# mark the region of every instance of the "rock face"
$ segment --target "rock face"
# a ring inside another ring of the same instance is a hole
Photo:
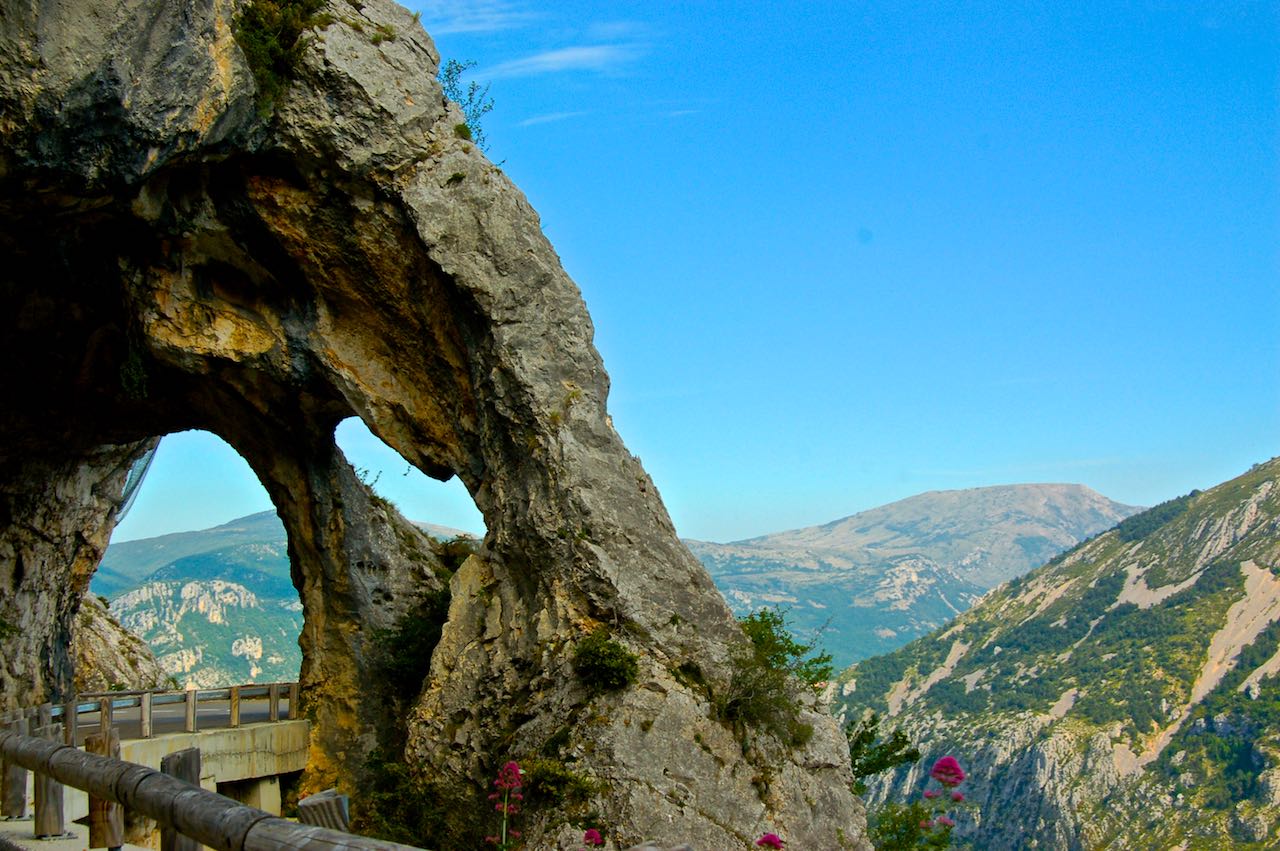
[[[264,109],[232,26],[239,3],[228,0],[4,1],[0,27],[0,310],[6,408],[0,422],[1,547],[11,582],[0,582],[0,615],[47,610],[52,626],[25,634],[21,657],[5,656],[4,696],[10,702],[61,696],[72,684],[65,656],[71,615],[110,530],[121,467],[154,436],[197,427],[219,434],[249,462],[269,492],[288,533],[293,579],[303,603],[303,705],[315,724],[306,784],[353,787],[366,755],[398,720],[370,677],[378,635],[421,607],[448,575],[417,529],[378,503],[334,445],[335,424],[354,414],[414,466],[438,478],[460,477],[486,519],[485,547],[451,578],[452,603],[407,732],[411,766],[454,798],[480,803],[494,767],[547,748],[551,734],[565,759],[581,752],[592,806],[619,842],[693,839],[704,849],[737,848],[757,830],[770,829],[802,848],[864,847],[862,807],[848,791],[847,757],[834,722],[814,715],[815,735],[806,747],[774,754],[767,779],[711,716],[710,700],[672,673],[695,662],[712,689],[725,682],[741,634],[705,572],[677,539],[653,484],[608,423],[607,383],[580,293],[563,271],[525,198],[465,137],[461,113],[440,95],[435,47],[406,10],[382,0],[331,3],[279,98]],[[639,682],[612,697],[591,699],[569,664],[575,641],[600,625],[642,658]],[[569,827],[551,805],[527,834],[531,846],[552,847]]]
[[[965,791],[978,808],[957,829],[975,848],[1152,849],[1204,848],[1275,848],[1280,841],[1280,798],[1275,792],[1280,766],[1280,533],[1280,459],[1273,459],[1222,485],[1154,507],[995,591],[943,629],[888,655],[864,661],[842,676],[840,695],[848,712],[874,710],[908,732],[926,757],[915,768],[881,776],[869,789],[870,801],[904,800],[920,793],[928,763],[947,752],[959,757],[971,773]]]
[[[77,693],[97,692],[118,689],[149,689],[165,687],[170,677],[157,660],[146,643],[120,624],[94,594],[86,594],[76,616],[72,646],[74,661],[74,686]]]
[[[78,608],[107,543],[128,470],[150,441],[67,449],[66,453],[29,454],[24,446],[4,442],[0,454],[0,603],[0,628],[4,654],[0,674],[0,698],[7,709],[65,697],[72,685],[73,667],[69,637]],[[18,419],[19,395],[0,417],[6,427]]]

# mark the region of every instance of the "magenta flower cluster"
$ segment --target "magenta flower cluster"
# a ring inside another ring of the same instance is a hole
[[[923,796],[931,812],[931,818],[920,821],[920,828],[925,831],[948,830],[956,825],[955,820],[944,811],[948,805],[944,798],[949,798],[952,804],[961,804],[965,799],[965,795],[956,788],[966,779],[966,775],[959,763],[953,756],[944,756],[935,762],[930,771],[930,777],[943,788],[931,788],[924,791]]]
[[[945,787],[951,788],[957,786],[966,779],[966,775],[957,760],[951,756],[945,756],[936,761],[929,775]]]
[[[764,833],[755,843],[755,845],[763,848],[780,849],[784,848],[783,840],[776,833]]]
[[[489,795],[489,799],[495,802],[494,808],[501,816],[499,835],[485,836],[485,841],[496,846],[503,851],[508,851],[522,834],[510,827],[510,819],[520,812],[520,803],[523,799],[521,792],[522,785],[521,770],[517,762],[509,761],[502,767],[493,783],[496,790]]]

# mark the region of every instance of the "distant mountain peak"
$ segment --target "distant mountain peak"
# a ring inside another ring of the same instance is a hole
[[[967,489],[931,491],[816,526],[770,534],[728,544],[686,541],[738,612],[783,600],[789,605],[792,620],[801,631],[822,632],[821,641],[840,660],[849,661],[891,649],[935,627],[965,609],[989,589],[1035,567],[1082,540],[1111,527],[1141,509],[1117,503],[1079,484],[1016,484]]]

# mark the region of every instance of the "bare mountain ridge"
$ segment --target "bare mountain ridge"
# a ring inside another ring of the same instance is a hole
[[[686,542],[739,613],[768,604],[786,607],[800,633],[822,632],[822,641],[841,664],[892,650],[966,610],[989,589],[1029,571],[1058,554],[1141,510],[1107,498],[1079,484],[1017,484],[924,493],[820,525],[721,544],[692,540]]]
[[[1061,551],[1143,509],[1139,507],[1120,504],[1080,484],[1017,484],[953,490],[931,491],[817,526],[756,537],[738,544],[773,550],[807,549],[819,554],[867,550],[882,558],[924,554],[940,563],[957,564],[975,583],[991,587],[1010,578],[1008,564],[1023,565],[1028,549]]]

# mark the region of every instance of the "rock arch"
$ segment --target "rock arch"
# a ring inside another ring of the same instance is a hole
[[[440,96],[434,45],[406,11],[384,0],[333,4],[338,17],[308,46],[296,80],[268,116],[258,112],[252,78],[232,37],[233,0],[74,2],[5,0],[0,61],[0,218],[0,314],[6,410],[0,422],[0,551],[10,582],[0,581],[0,617],[30,623],[33,610],[51,615],[4,663],[4,697],[11,702],[56,695],[70,682],[64,647],[71,611],[106,543],[123,469],[157,434],[205,428],[230,443],[253,467],[285,523],[304,612],[304,700],[316,723],[309,773],[312,783],[351,782],[354,766],[386,721],[361,680],[369,635],[443,580],[412,526],[375,505],[333,442],[333,426],[353,414],[419,470],[464,481],[489,527],[482,554],[453,575],[451,613],[409,728],[409,754],[443,784],[473,793],[496,759],[535,752],[570,718],[571,746],[597,755],[598,805],[624,838],[657,835],[710,848],[736,847],[760,826],[786,834],[801,847],[861,847],[861,808],[847,791],[848,767],[835,723],[811,716],[819,731],[807,747],[783,755],[765,792],[730,733],[711,719],[706,695],[681,684],[672,671],[694,659],[716,683],[741,635],[706,574],[679,541],[651,480],[614,431],[605,412],[608,386],[585,307],[521,193],[457,131],[462,116]],[[589,697],[567,664],[574,640],[603,623],[642,658],[640,684],[582,714]],[[565,828],[548,815],[533,831],[549,845]],[[376,44],[366,33],[379,25],[398,34]]]

